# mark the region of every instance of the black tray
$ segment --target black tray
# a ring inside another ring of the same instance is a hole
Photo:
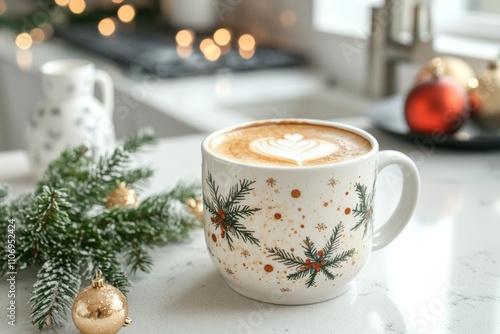
[[[472,150],[485,150],[500,149],[500,130],[496,131],[488,131],[477,126],[472,120],[468,120],[466,124],[455,133],[436,137],[411,132],[406,122],[404,115],[404,97],[399,95],[388,98],[377,103],[369,107],[366,111],[366,115],[372,122],[377,127],[384,131],[409,140],[431,140],[436,146],[440,146]]]

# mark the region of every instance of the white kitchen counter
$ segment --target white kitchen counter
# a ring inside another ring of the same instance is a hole
[[[129,312],[135,324],[119,333],[379,333],[500,333],[500,152],[465,152],[435,148],[425,151],[413,143],[401,141],[369,127],[363,119],[356,119],[354,123],[365,126],[379,141],[382,149],[395,149],[403,151],[415,159],[421,174],[422,183],[420,200],[415,213],[407,227],[393,243],[372,255],[368,263],[355,282],[354,288],[338,298],[322,303],[303,306],[284,306],[267,304],[251,300],[236,293],[228,287],[213,266],[205,247],[202,230],[196,231],[188,241],[172,244],[154,251],[154,268],[150,274],[139,273],[133,279],[134,284],[128,296]],[[157,172],[149,190],[156,192],[168,188],[181,179],[192,178],[199,179],[201,172],[200,144],[203,136],[195,135],[162,140],[154,150],[144,155],[141,161],[152,165]],[[33,269],[16,274],[16,328],[9,327],[5,316],[0,319],[0,333],[26,334],[39,332],[30,324],[28,300],[35,273]],[[33,187],[24,151],[0,154],[0,180],[10,183],[17,194]],[[381,173],[378,184],[377,218],[383,218],[394,204],[392,197],[400,191],[400,182],[392,169]],[[0,282],[0,313],[5,314],[7,302],[7,282],[3,278]],[[57,333],[78,333],[71,322]]]

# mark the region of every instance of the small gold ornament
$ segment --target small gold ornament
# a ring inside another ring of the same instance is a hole
[[[478,75],[477,80],[471,84],[471,89],[469,94],[471,102],[472,112],[473,119],[477,124],[486,129],[500,129],[500,59],[490,63],[487,69]]]
[[[106,198],[106,207],[109,209],[116,207],[126,208],[127,207],[139,207],[140,202],[134,190],[127,188],[125,182],[121,182],[117,181],[119,187],[109,194]]]
[[[447,56],[448,57],[436,57],[431,60],[423,67],[417,77],[417,81],[419,82],[433,76],[436,70],[435,68],[441,66],[442,68],[442,75],[445,76],[451,77],[457,81],[461,85],[466,89],[470,88],[469,87],[469,81],[475,77],[474,71],[470,65],[466,62],[460,58]]]
[[[185,204],[187,205],[189,212],[193,214],[199,221],[203,223],[204,222],[203,213],[203,202],[201,198],[199,197],[195,197],[197,198],[189,198],[185,200]]]
[[[95,277],[92,281],[92,285],[87,287],[78,294],[73,303],[72,310],[72,318],[75,325],[81,334],[116,334],[122,327],[130,325],[132,321],[128,317],[128,307],[126,298],[119,290],[111,285],[104,283],[104,278],[101,271],[97,270]]]

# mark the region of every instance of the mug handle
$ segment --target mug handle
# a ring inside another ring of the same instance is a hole
[[[101,89],[102,95],[102,101],[104,108],[108,114],[111,119],[112,117],[114,106],[114,89],[113,82],[109,74],[103,70],[97,69],[95,75],[95,82],[97,86]]]
[[[387,166],[391,165],[395,165],[401,170],[403,183],[402,193],[397,206],[389,219],[379,228],[373,234],[372,248],[373,252],[386,246],[396,238],[408,223],[415,209],[418,197],[420,186],[420,179],[418,171],[413,161],[407,156],[402,153],[395,151],[388,150],[379,152],[377,165],[378,167],[378,173]]]

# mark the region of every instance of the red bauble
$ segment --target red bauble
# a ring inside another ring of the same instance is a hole
[[[467,94],[464,88],[458,84],[455,80],[435,74],[433,77],[419,83],[412,89],[407,97],[405,107],[405,114],[406,120],[412,132],[427,134],[435,134],[452,133],[458,130],[463,124],[468,115],[468,103]]]

